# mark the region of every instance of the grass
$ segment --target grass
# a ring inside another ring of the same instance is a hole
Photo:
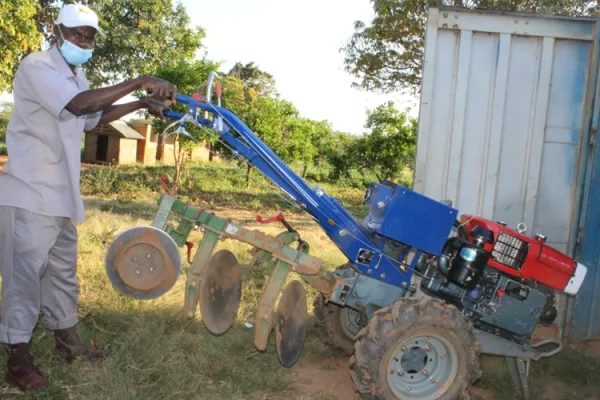
[[[289,399],[334,400],[332,394],[306,394],[296,390],[294,374],[297,368],[285,369],[279,362],[272,333],[266,353],[258,353],[253,344],[254,330],[245,327],[244,322],[254,323],[258,301],[268,277],[268,271],[246,269],[242,303],[234,327],[221,337],[214,337],[204,327],[198,314],[191,320],[183,315],[185,268],[174,288],[162,298],[144,302],[122,297],[110,285],[104,270],[103,259],[112,230],[150,224],[156,209],[158,178],[165,168],[92,168],[83,175],[87,221],[79,226],[80,330],[84,336],[92,338],[107,354],[106,360],[94,365],[83,362],[65,366],[51,362],[52,337],[44,327],[37,326],[32,344],[34,354],[56,387],[39,393],[23,395],[0,382],[0,399],[93,400],[186,399]],[[201,200],[218,214],[273,235],[283,229],[279,224],[261,225],[252,220],[258,211],[265,216],[282,209],[311,246],[311,253],[323,259],[327,270],[345,262],[343,255],[316,224],[307,218],[293,213],[272,191],[254,186],[249,189],[229,169],[198,166],[191,172],[197,185],[191,189],[201,192]],[[532,363],[530,377],[533,399],[585,398],[600,393],[600,361],[573,350],[566,350],[558,356]],[[482,357],[485,373],[476,386],[492,391],[498,399],[515,398],[510,379],[502,358]],[[312,325],[312,300],[317,291],[306,285],[309,302],[309,330],[300,362],[305,365],[339,357],[320,342]],[[325,191],[335,194],[353,210],[361,211],[362,190],[338,189],[330,185]],[[250,260],[249,246],[225,240],[217,247],[231,249],[243,265]],[[546,397],[549,388],[567,397]],[[319,375],[332,374],[331,367],[319,367]],[[201,233],[195,231],[190,239],[197,244],[201,238]],[[0,364],[5,365],[5,355],[0,353]],[[341,367],[347,368],[347,358],[342,358]],[[121,191],[118,197],[111,193],[116,188]]]

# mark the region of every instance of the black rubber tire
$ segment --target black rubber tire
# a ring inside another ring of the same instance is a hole
[[[468,392],[472,384],[480,378],[481,374],[479,363],[480,346],[475,336],[473,327],[454,306],[446,304],[439,300],[426,296],[419,299],[409,298],[397,300],[392,306],[378,310],[373,316],[366,329],[361,330],[355,343],[355,351],[350,360],[351,375],[355,389],[359,394],[361,399],[377,400],[392,400],[398,398],[392,392],[387,383],[388,361],[398,343],[413,334],[427,330],[444,336],[454,347],[457,353],[458,369],[456,377],[447,391],[438,400],[465,400],[470,398]]]
[[[342,307],[330,302],[326,304],[324,296],[319,293],[315,298],[313,303],[315,315],[315,325],[319,333],[319,336],[322,342],[331,348],[342,353],[347,356],[353,355],[354,350],[354,340],[343,331],[340,321],[340,315],[342,311]]]

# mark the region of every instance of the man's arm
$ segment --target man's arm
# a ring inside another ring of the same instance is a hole
[[[133,102],[111,106],[103,112],[102,116],[97,124],[105,124],[119,119],[123,116],[141,109],[148,109],[149,113],[159,118],[165,118],[163,112],[169,108],[165,104],[147,99],[144,99]]]
[[[125,96],[137,90],[148,89],[152,91],[152,96],[158,99],[169,99],[174,103],[176,99],[176,87],[169,82],[156,78],[148,76],[144,76],[126,81],[109,87],[89,90],[77,94],[65,107],[68,111],[77,116],[85,115],[103,111],[103,116],[101,122],[109,122],[110,114],[118,115],[123,112],[121,115],[111,120],[114,120],[133,111],[143,108],[144,102],[134,102],[113,107],[113,103]]]
[[[145,108],[143,99],[138,101],[122,104],[109,106],[108,108],[104,110],[98,124],[104,124],[112,122],[130,113],[134,112],[143,108]]]

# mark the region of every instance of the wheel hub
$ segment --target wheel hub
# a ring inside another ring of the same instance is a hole
[[[340,313],[340,324],[345,335],[354,340],[356,336],[360,331],[367,323],[365,316],[359,312],[351,308],[347,307],[343,307]]]
[[[400,343],[394,350],[388,362],[388,373],[387,380],[391,390],[399,398],[406,399],[435,400],[448,390],[457,375],[458,367],[457,352],[447,339],[437,333],[414,336]]]

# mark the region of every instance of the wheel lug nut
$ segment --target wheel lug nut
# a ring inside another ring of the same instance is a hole
[[[150,253],[147,253],[146,256],[146,258],[150,259],[151,257]]]
[[[428,376],[428,374],[429,374],[427,370],[426,369],[422,371],[422,373],[424,376]]]
[[[397,375],[402,376],[404,376],[404,372],[402,370],[398,370],[397,373]]]
[[[138,274],[138,275],[142,272],[139,270],[140,269],[136,270],[136,274]]]
[[[425,349],[427,352],[431,351],[431,346],[429,345],[428,344],[425,348]]]
[[[431,380],[429,380],[433,383],[436,383],[437,380],[435,378],[431,378]]]
[[[446,355],[445,354],[441,354],[440,356],[442,359],[446,358]]]
[[[410,385],[409,387],[408,385],[406,388],[406,391],[410,391],[411,389]]]

